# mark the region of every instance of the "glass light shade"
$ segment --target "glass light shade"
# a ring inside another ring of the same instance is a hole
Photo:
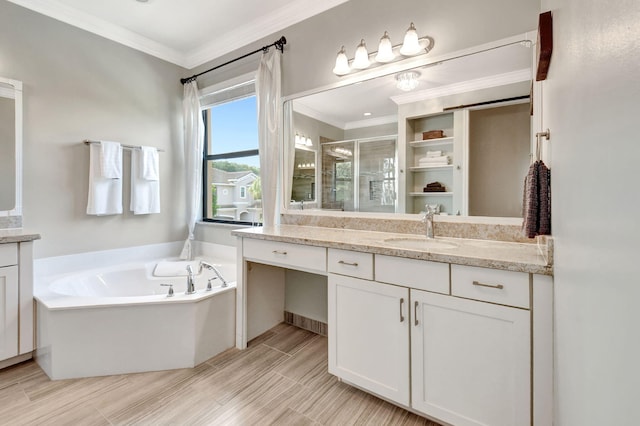
[[[309,147],[313,146],[313,144],[311,138],[307,137],[305,141],[305,145]]]
[[[352,64],[353,68],[358,69],[364,69],[369,67],[370,63],[369,59],[368,54],[364,40],[362,39],[356,50],[353,63]]]
[[[335,66],[332,72],[337,75],[344,75],[350,73],[350,68],[348,62],[348,60],[344,46],[343,45],[341,49],[338,53],[336,60]]]
[[[403,44],[400,50],[400,54],[404,56],[412,56],[416,55],[420,53],[424,53],[424,49],[420,46],[419,39],[416,29],[412,21],[409,28],[405,34]]]
[[[406,71],[408,72],[403,72],[396,75],[397,84],[397,88],[404,91],[409,91],[414,89],[418,86],[419,82],[418,78],[422,75],[416,71]]]
[[[393,61],[395,59],[395,55],[393,52],[393,47],[389,36],[387,31],[385,31],[383,36],[380,40],[379,46],[378,47],[378,51],[375,60],[380,63],[385,63]]]

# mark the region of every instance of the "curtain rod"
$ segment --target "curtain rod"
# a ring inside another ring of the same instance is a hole
[[[125,149],[129,149],[131,150],[136,149],[140,149],[143,147],[141,146],[136,146],[124,144],[121,144],[122,148]],[[98,144],[100,143],[100,141],[88,140],[88,139],[83,141],[85,145]],[[157,152],[165,152],[163,151],[165,150],[156,148]]]
[[[270,44],[243,55],[207,70],[199,73],[187,78],[180,79],[180,81],[183,85],[189,82],[196,80],[200,76],[207,73],[227,65],[254,54],[262,51],[266,53],[270,47],[275,46],[277,50],[283,52],[284,46],[287,42],[285,37],[281,35],[281,38]]]

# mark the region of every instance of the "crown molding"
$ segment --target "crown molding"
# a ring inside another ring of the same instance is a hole
[[[392,101],[399,105],[404,104],[458,94],[473,91],[495,87],[531,80],[532,76],[530,69],[522,69],[506,73],[475,79],[453,84],[440,86],[435,88],[422,90],[391,97]]]
[[[348,130],[369,127],[386,124],[397,123],[398,119],[398,115],[388,115],[374,118],[348,122],[345,125],[344,130]]]
[[[184,67],[186,62],[185,55],[176,50],[154,41],[139,34],[89,14],[67,6],[55,0],[7,0],[13,3],[49,17],[92,33],[153,56]]]
[[[342,130],[345,130],[346,123],[342,121],[338,120],[312,108],[300,103],[295,103],[295,112],[309,117],[333,126]]]
[[[211,42],[184,53],[107,21],[65,5],[56,0],[7,0],[13,3],[49,17],[95,34],[129,47],[186,68],[191,69],[256,41],[343,3],[349,0],[298,0],[288,5],[238,27],[235,31],[231,31]]]
[[[275,10],[268,14],[239,26],[233,31],[227,33],[215,40],[189,52],[186,59],[185,66],[192,69],[209,61],[231,52],[286,28],[341,4],[349,0],[326,0],[322,1],[312,0],[297,0],[284,7]]]

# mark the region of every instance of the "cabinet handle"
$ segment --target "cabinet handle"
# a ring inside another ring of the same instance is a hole
[[[473,285],[478,286],[486,287],[491,288],[499,289],[503,289],[505,287],[501,284],[495,284],[497,285],[481,283],[477,281],[473,281]]]
[[[400,322],[404,322],[403,310],[404,298],[401,298],[400,301]]]
[[[280,255],[287,255],[287,252],[285,251],[273,250],[275,251],[272,251],[273,254]]]
[[[352,263],[341,260],[337,262],[340,264],[342,264],[344,265],[357,267],[358,265],[357,261]]]
[[[415,301],[414,306],[414,325],[417,326],[419,325],[418,317],[417,312],[418,314],[418,310],[419,302],[417,301]]]

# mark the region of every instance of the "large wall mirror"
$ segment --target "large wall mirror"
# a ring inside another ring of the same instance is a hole
[[[287,164],[288,153],[284,155],[285,167],[292,182],[292,202],[284,204],[290,209],[298,209],[299,198],[313,200],[305,207],[322,210],[395,213],[421,213],[429,203],[442,215],[509,217],[521,217],[523,181],[531,160],[531,115],[532,37],[529,33],[450,55],[442,60],[353,83],[285,100],[285,111],[291,111],[290,128],[286,131],[285,152],[296,146],[294,165]],[[312,160],[298,160],[302,148]],[[313,165],[313,171],[305,175],[303,168]]]
[[[0,77],[0,212],[4,215],[21,215],[21,164],[22,142],[22,82],[11,79]]]

